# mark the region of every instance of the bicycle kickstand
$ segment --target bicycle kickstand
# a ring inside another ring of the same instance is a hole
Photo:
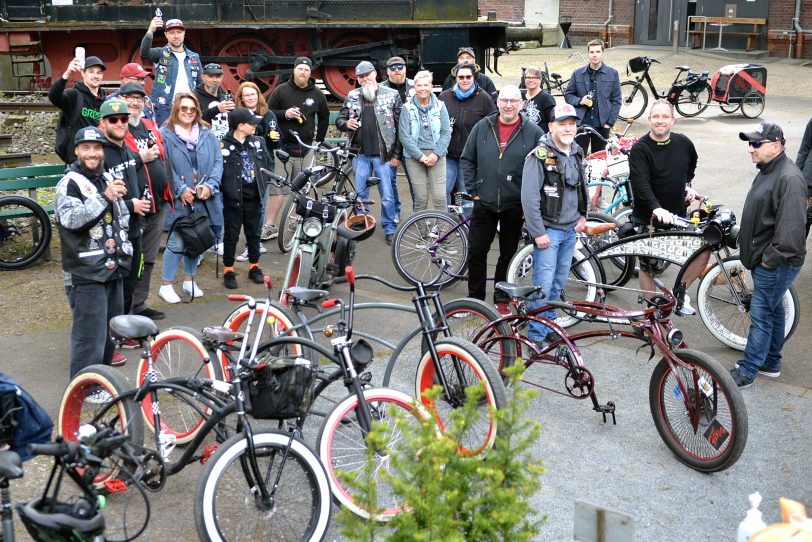
[[[603,405],[599,404],[596,397],[594,393],[593,393],[591,398],[593,403],[593,410],[601,414],[603,418],[603,422],[607,424],[607,414],[611,415],[613,425],[616,425],[615,408],[615,404],[612,400]]]

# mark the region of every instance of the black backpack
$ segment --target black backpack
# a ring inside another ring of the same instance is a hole
[[[75,134],[76,130],[75,127],[81,115],[81,96],[77,90],[75,93],[75,100],[70,119],[68,119],[64,111],[60,115],[56,129],[55,146],[55,152],[63,161],[68,164],[72,162]]]

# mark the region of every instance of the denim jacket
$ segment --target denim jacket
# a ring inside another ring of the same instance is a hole
[[[619,114],[622,99],[619,75],[616,70],[603,62],[596,75],[596,96],[594,97],[597,102],[601,125],[613,126],[616,122]],[[565,101],[576,109],[580,125],[587,110],[586,106],[580,104],[580,100],[589,92],[589,74],[587,65],[575,70],[564,93]]]
[[[394,156],[398,156],[400,152],[400,143],[397,136],[398,121],[402,104],[397,90],[379,85],[378,92],[375,101],[375,112],[378,126],[379,138],[383,143],[381,155],[381,159],[389,159]],[[351,91],[347,97],[336,121],[337,128],[341,131],[348,131],[346,126],[351,115],[355,118],[360,118],[362,109],[362,96],[360,87]],[[360,142],[354,140],[356,136],[355,132],[351,137],[351,143],[356,145]]]
[[[418,143],[421,127],[422,117],[425,111],[434,143],[432,150],[439,158],[446,155],[451,136],[451,128],[448,113],[444,103],[431,94],[430,101],[427,109],[417,103],[417,96],[411,97],[403,107],[399,123],[399,135],[405,157],[417,160],[423,155]]]
[[[168,45],[158,48],[151,48],[152,36],[148,33],[142,40],[140,52],[142,59],[153,62],[155,79],[153,84],[151,97],[156,117],[160,117],[158,111],[169,111],[173,102],[174,88],[178,72],[178,64],[177,59]],[[198,54],[190,50],[184,45],[186,55],[184,63],[190,89],[192,93],[201,81],[200,77],[202,70],[201,62]]]

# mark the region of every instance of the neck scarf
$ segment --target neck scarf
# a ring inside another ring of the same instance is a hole
[[[454,93],[458,100],[462,101],[471,97],[475,92],[477,88],[476,82],[471,87],[468,92],[464,92],[460,90],[459,84],[455,84],[453,88],[454,88]]]
[[[194,150],[198,143],[200,130],[198,124],[193,124],[191,131],[187,131],[180,124],[175,124],[174,129],[176,136],[184,142],[188,150]]]

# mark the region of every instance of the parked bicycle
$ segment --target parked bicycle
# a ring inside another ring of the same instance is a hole
[[[544,90],[554,96],[564,96],[567,84],[570,79],[563,79],[559,73],[551,73],[545,61],[541,76],[541,85]],[[581,65],[587,65],[587,61],[581,52],[574,52],[567,57],[568,61],[576,56],[580,59]],[[522,77],[520,81],[520,88],[524,88],[524,67],[522,70]]]
[[[632,58],[628,64],[630,72],[639,74],[634,79],[621,83],[622,99],[620,116],[635,119],[639,118],[645,111],[649,100],[649,96],[643,83],[646,83],[654,99],[665,99],[674,106],[677,112],[686,117],[695,117],[707,109],[712,96],[712,90],[708,81],[708,72],[694,73],[689,66],[676,66],[678,72],[668,90],[662,94],[658,91],[649,73],[651,65],[660,61],[645,56]],[[685,78],[680,79],[683,72],[687,72]]]
[[[34,200],[23,196],[11,195],[1,195],[0,200],[0,270],[15,270],[22,269],[31,265],[41,258],[48,248],[52,237],[52,228],[50,219],[44,208]]]

